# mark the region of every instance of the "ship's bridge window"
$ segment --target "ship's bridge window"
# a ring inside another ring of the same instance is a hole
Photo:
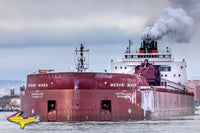
[[[163,58],[163,55],[159,55],[159,58]]]
[[[122,69],[122,66],[119,68]]]
[[[128,55],[128,58],[133,58],[133,56],[132,55]]]
[[[183,69],[183,66],[181,66],[181,69]]]
[[[171,71],[171,67],[169,66],[163,66],[158,69],[161,71],[167,71],[165,72],[170,71]]]
[[[133,58],[133,56],[131,55],[125,55],[125,58]]]
[[[117,66],[115,66],[115,69],[117,69]]]
[[[127,69],[127,67],[124,67],[124,69]]]
[[[169,58],[169,55],[165,55],[165,58]]]

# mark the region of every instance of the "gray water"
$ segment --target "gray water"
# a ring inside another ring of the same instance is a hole
[[[178,117],[174,117],[163,120],[155,120],[131,121],[109,122],[41,122],[37,124],[26,125],[24,129],[21,129],[19,125],[8,121],[7,120],[5,116],[8,116],[14,114],[13,112],[0,112],[0,133],[22,133],[26,132],[35,133],[52,133],[56,132],[61,133],[111,133],[200,133],[200,112],[196,112],[195,115],[186,116]]]

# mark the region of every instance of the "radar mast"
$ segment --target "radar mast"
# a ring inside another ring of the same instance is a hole
[[[88,69],[89,65],[88,61],[89,63],[89,49],[85,50],[83,44],[81,44],[80,46],[80,50],[79,48],[78,50],[76,46],[75,54],[76,58],[75,56],[76,62],[75,63],[77,71],[78,72],[84,72]],[[84,57],[84,53],[87,53],[88,54],[88,58],[86,61],[85,55]]]

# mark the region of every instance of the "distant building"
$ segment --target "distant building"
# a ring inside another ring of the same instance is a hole
[[[1,96],[0,101],[1,111],[16,111],[20,110],[20,97],[21,96],[17,95],[9,96],[11,95],[7,95],[2,97]]]
[[[189,90],[194,92],[195,96],[195,104],[196,106],[200,106],[200,80],[188,80],[187,85],[190,89]]]
[[[16,111],[20,110],[20,97],[19,95],[15,95],[14,93],[14,89],[13,87],[10,91],[10,95],[6,95],[1,97],[0,100],[0,111]]]
[[[196,88],[196,100],[199,104],[200,106],[200,85],[197,85]]]

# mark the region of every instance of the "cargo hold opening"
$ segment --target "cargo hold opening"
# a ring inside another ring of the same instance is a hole
[[[54,100],[49,100],[48,103],[48,113],[51,111],[56,109],[56,101]]]
[[[101,109],[103,110],[107,110],[111,112],[111,100],[102,100],[101,103]]]

